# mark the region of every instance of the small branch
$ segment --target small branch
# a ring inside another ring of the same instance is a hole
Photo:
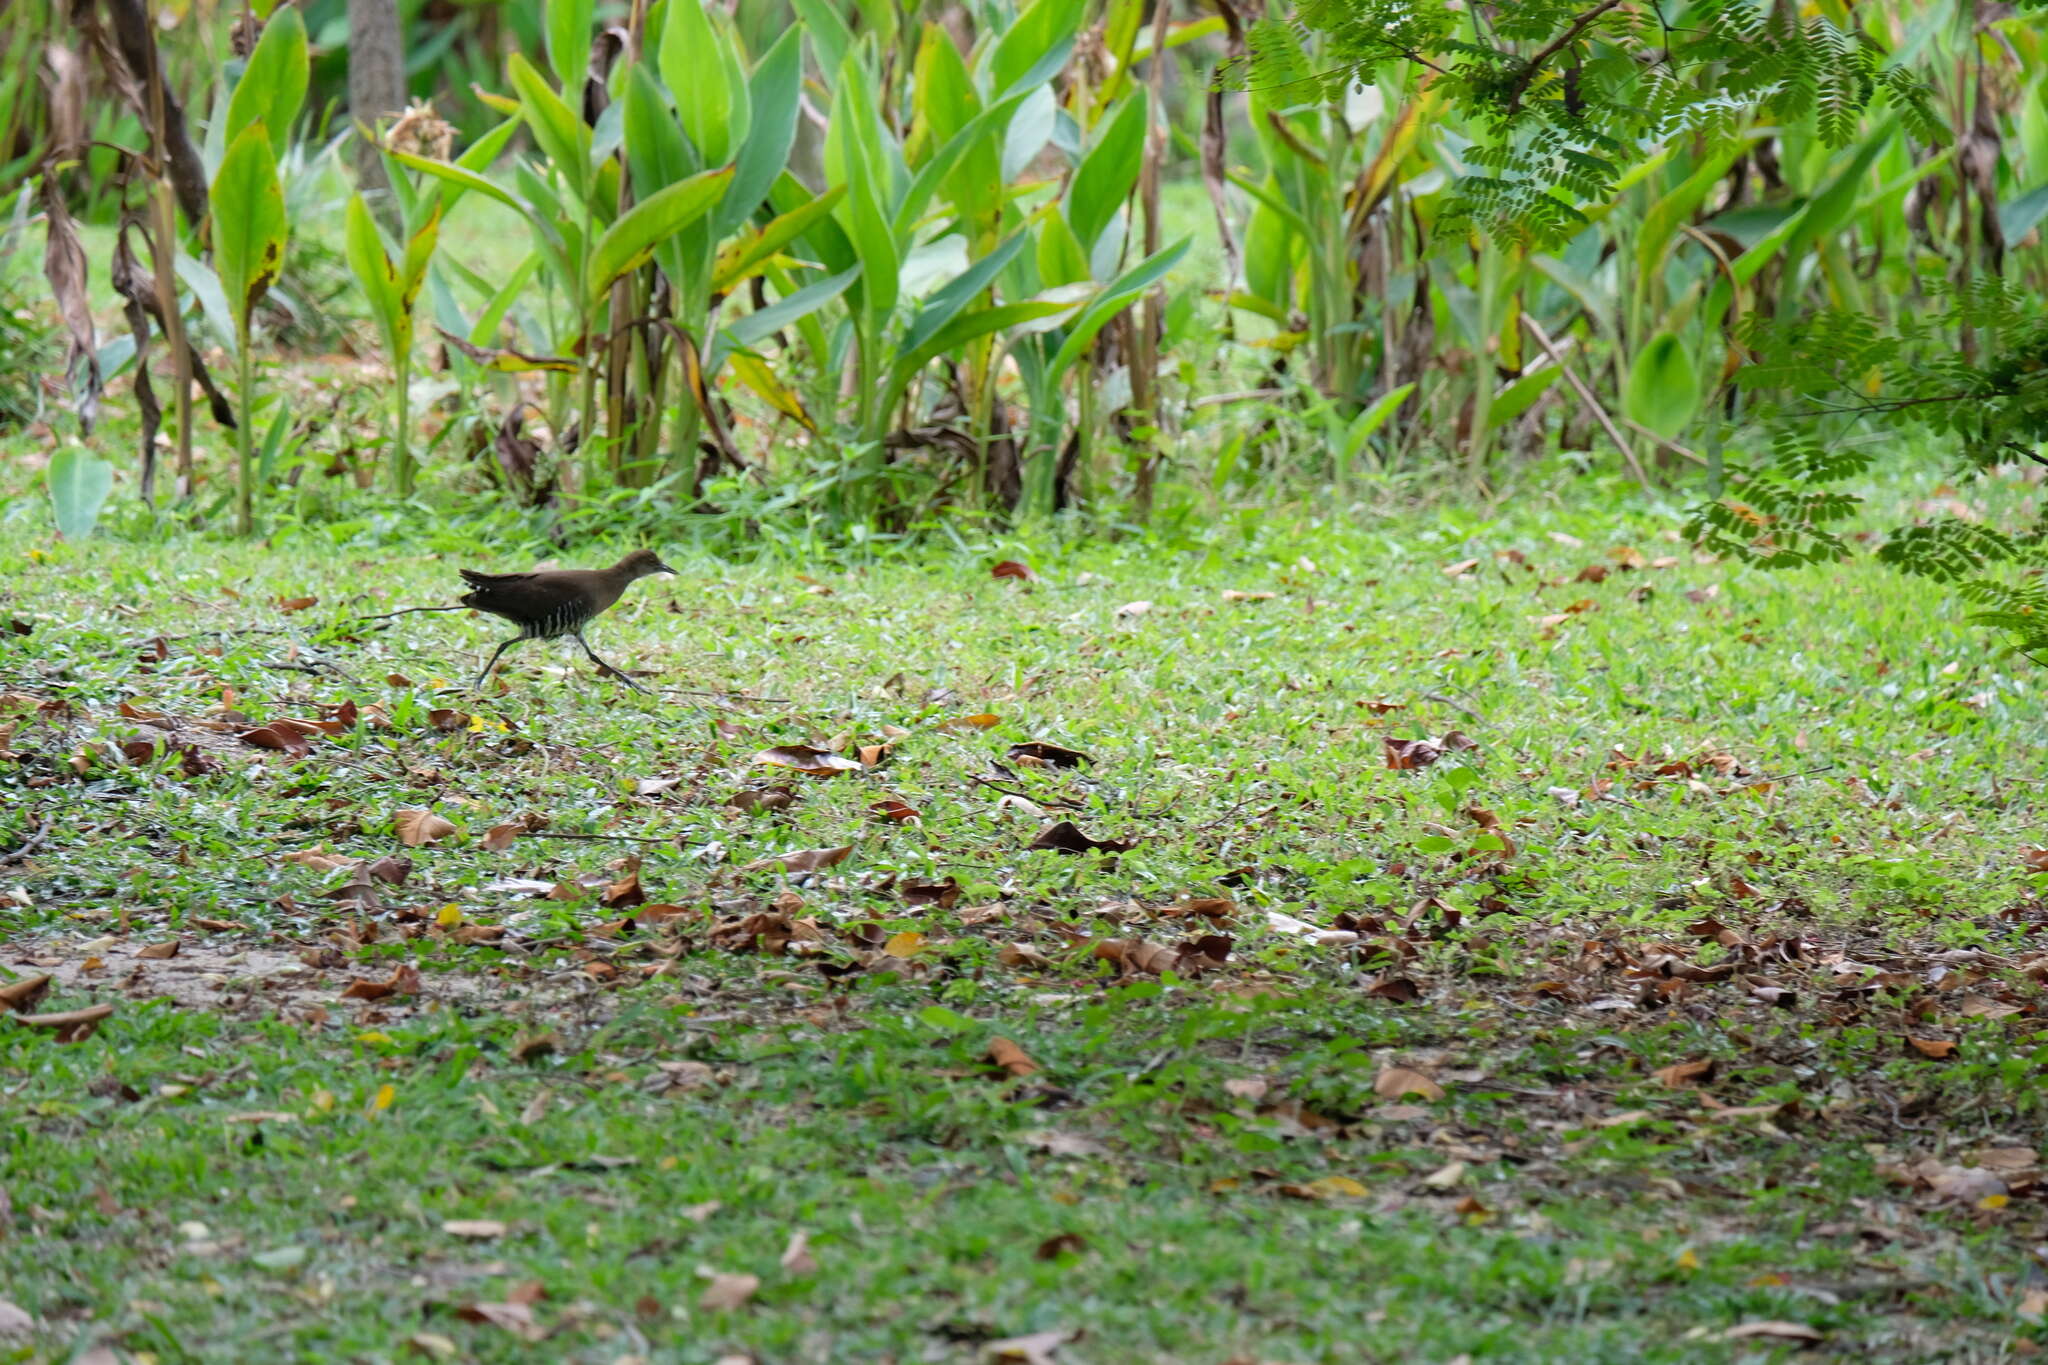
[[[1623,415],[1620,419],[1621,423],[1636,433],[1649,439],[1659,447],[1678,457],[1689,460],[1706,468],[1710,463],[1702,456],[1660,435]]]
[[[1522,98],[1540,70],[1549,59],[1573,43],[1603,14],[1619,5],[1622,0],[1604,0],[1594,8],[1581,15],[1559,36],[1529,59],[1511,91],[1508,103],[1509,116],[1519,112]]]
[[[31,855],[47,840],[53,826],[53,818],[45,817],[38,829],[16,848],[10,852],[0,856],[0,866],[6,866],[24,861]]]
[[[1629,470],[1646,492],[1653,492],[1653,486],[1626,438],[1621,433],[1591,390],[1566,363],[1549,336],[1533,316],[1524,312],[1521,319],[1548,358],[1556,365],[1590,411],[1618,447]]]
[[[364,622],[390,619],[408,614],[427,612],[467,611],[473,609],[462,605],[435,606],[414,607],[386,613],[346,618],[351,621]]]
[[[1199,409],[1204,407],[1225,405],[1242,401],[1282,397],[1287,394],[1288,390],[1277,388],[1263,388],[1209,395],[1196,400],[1190,405],[1191,409]]]

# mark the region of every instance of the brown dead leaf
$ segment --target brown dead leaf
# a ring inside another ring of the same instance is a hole
[[[996,1037],[991,1039],[988,1050],[988,1058],[991,1063],[1017,1078],[1023,1078],[1038,1073],[1042,1068],[1017,1044],[1008,1038]]]
[[[0,1008],[10,1011],[28,1010],[46,995],[53,980],[52,976],[44,974],[33,977],[28,977],[0,986]]]
[[[504,1236],[508,1229],[505,1223],[495,1220],[458,1220],[444,1220],[441,1230],[448,1235],[470,1239],[492,1239]]]
[[[825,749],[798,744],[772,747],[756,754],[752,760],[755,765],[789,768],[813,776],[831,776],[843,772],[863,770],[863,765],[858,759]]]
[[[1905,1040],[1910,1050],[1928,1058],[1943,1059],[1951,1057],[1959,1045],[1954,1041],[1937,1039],[1921,1038],[1908,1035]]]
[[[1413,1003],[1421,998],[1422,991],[1413,980],[1405,977],[1381,978],[1366,990],[1369,997],[1391,1000],[1398,1003]]]
[[[523,826],[516,822],[505,822],[491,827],[482,837],[481,844],[488,852],[499,853],[508,850],[523,831]]]
[[[1437,761],[1442,751],[1440,747],[1426,739],[1412,739],[1406,740],[1383,736],[1386,768],[1394,770],[1410,770],[1426,767]]]
[[[9,1016],[16,1023],[27,1027],[51,1030],[60,1044],[76,1043],[89,1038],[97,1029],[100,1023],[113,1014],[114,1006],[110,1004],[101,1004],[76,1010],[33,1015],[15,1014]]]
[[[340,998],[370,1001],[380,1000],[396,995],[412,995],[418,993],[421,983],[419,971],[410,965],[401,963],[396,966],[392,975],[387,981],[357,980],[344,989]]]
[[[549,1031],[524,1035],[516,1041],[509,1052],[514,1061],[529,1062],[561,1051],[565,1044],[559,1034]]]
[[[901,800],[891,799],[873,804],[869,808],[869,813],[877,819],[908,825],[918,824],[920,820],[920,813],[916,808]]]
[[[628,908],[645,904],[647,899],[641,884],[639,872],[639,859],[631,859],[621,877],[606,886],[600,896],[600,903],[607,908]]]
[[[1759,1320],[1747,1322],[1723,1331],[1720,1335],[1720,1340],[1729,1341],[1763,1338],[1806,1343],[1819,1343],[1826,1340],[1826,1334],[1808,1325],[1786,1321]]]
[[[319,599],[316,595],[290,598],[280,597],[275,600],[275,604],[281,612],[293,613],[305,610],[317,604]]]
[[[814,1275],[819,1269],[818,1263],[810,1249],[807,1230],[798,1229],[791,1234],[779,1262],[784,1271],[793,1275]]]
[[[1077,855],[1089,852],[1121,853],[1137,847],[1137,840],[1096,840],[1085,834],[1069,821],[1059,821],[1041,831],[1027,847],[1033,850],[1050,850]]]
[[[1042,1241],[1034,1252],[1034,1259],[1042,1261],[1055,1261],[1064,1256],[1080,1256],[1088,1250],[1088,1244],[1085,1238],[1077,1233],[1069,1231],[1057,1234]]]
[[[849,857],[853,849],[852,844],[833,848],[803,850],[762,858],[744,865],[740,871],[759,871],[773,868],[796,874],[813,872],[839,864]]]
[[[1140,939],[1106,939],[1093,943],[1092,953],[1095,958],[1115,963],[1130,971],[1141,971],[1156,975],[1179,969],[1181,965],[1181,955],[1172,949]]]
[[[1660,1084],[1669,1089],[1680,1089],[1695,1085],[1705,1084],[1713,1079],[1716,1069],[1716,1062],[1712,1059],[1680,1062],[1657,1069],[1653,1074]]]
[[[1388,1065],[1381,1070],[1374,1083],[1374,1093],[1382,1099],[1399,1100],[1412,1095],[1431,1101],[1445,1099],[1446,1092],[1440,1085],[1423,1073],[1404,1066]]]
[[[1036,579],[1037,575],[1028,565],[1020,561],[1006,560],[993,565],[991,576],[997,579],[1010,579],[1028,582]]]
[[[303,734],[287,726],[274,724],[249,730],[238,735],[241,741],[254,747],[287,753],[295,757],[310,753],[310,745]]]
[[[456,1310],[456,1315],[466,1321],[496,1326],[513,1334],[528,1342],[537,1342],[545,1338],[547,1332],[540,1327],[530,1304],[503,1302],[479,1302],[462,1306]]]
[[[137,958],[152,960],[163,960],[175,957],[178,953],[181,945],[179,940],[171,939],[145,946],[136,953]]]
[[[752,1274],[719,1272],[706,1267],[700,1267],[697,1274],[710,1282],[697,1301],[701,1310],[715,1312],[733,1311],[743,1306],[757,1291],[761,1283],[758,1277]]]
[[[950,876],[942,883],[912,883],[903,885],[899,891],[905,904],[915,906],[932,906],[943,909],[950,909],[958,903],[962,890],[956,878]]]
[[[1003,946],[999,953],[998,958],[1000,964],[1013,969],[1024,968],[1035,970],[1045,970],[1052,966],[1052,960],[1035,947],[1024,943],[1011,943]]]
[[[1058,1329],[989,1342],[983,1345],[981,1360],[988,1365],[1055,1365],[1054,1354],[1059,1347],[1078,1338],[1080,1333]]]
[[[453,823],[428,810],[408,808],[395,811],[393,818],[394,830],[400,842],[408,847],[418,847],[438,841],[454,833],[456,828]]]

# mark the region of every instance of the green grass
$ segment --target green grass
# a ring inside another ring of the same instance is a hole
[[[115,1003],[99,1033],[71,1046],[26,1027],[0,1031],[0,1294],[38,1320],[21,1358],[59,1360],[100,1341],[159,1361],[406,1358],[712,1361],[977,1360],[988,1340],[1066,1329],[1059,1361],[1771,1360],[1797,1343],[1718,1334],[1761,1319],[1809,1325],[1830,1353],[1882,1360],[1995,1359],[2037,1348],[2042,1204],[2023,1174],[2005,1199],[1947,1198],[1887,1172],[2038,1144],[2044,1105],[2038,961],[2043,706],[2037,676],[2001,661],[1943,597],[1868,564],[1770,577],[1693,559],[1653,515],[1547,509],[1495,524],[1435,513],[1333,529],[1230,514],[1196,533],[1107,547],[1002,541],[865,562],[726,564],[663,546],[684,576],[644,582],[592,632],[598,651],[669,691],[641,698],[546,645],[515,649],[502,692],[461,688],[499,635],[461,614],[349,628],[351,615],[448,599],[456,565],[490,561],[460,538],[297,530],[260,549],[194,541],[54,545],[14,524],[0,609],[0,690],[70,706],[0,717],[0,854],[48,832],[0,881],[5,973],[58,975],[44,1010]],[[366,914],[322,894],[347,878],[284,860],[292,852],[387,855],[408,807],[454,824]],[[1193,896],[1234,901],[1224,966],[1123,974],[1091,945],[1219,931],[1158,913]],[[603,886],[633,853],[648,898],[684,913],[621,931],[626,909],[493,890],[505,878]],[[383,716],[293,757],[239,744],[236,731],[350,700]],[[891,747],[874,769],[814,779],[753,764],[766,747],[839,738]],[[713,929],[776,903],[822,935],[814,952],[753,954]],[[211,771],[124,760],[121,741],[165,732],[118,713],[119,703],[173,717]],[[1413,772],[1388,769],[1383,742],[1459,730],[1477,743]],[[535,1286],[538,1344],[458,1312]],[[1112,858],[1027,848],[1058,818],[1137,847]],[[1321,925],[1366,923],[1357,949],[1314,945],[1267,926],[1268,911]],[[761,1279],[737,1310],[702,1308],[700,1268]],[[1037,769],[1005,755],[1029,739],[1085,750],[1088,767]],[[809,876],[748,864],[850,843],[847,860]],[[368,1002],[341,991],[410,963],[419,992]],[[1676,564],[1573,580],[1618,545]],[[1442,1099],[1381,1095],[1391,1065],[1434,1076]],[[530,811],[549,824],[494,854],[480,836]],[[1733,957],[1727,980],[1673,983],[1653,966],[1662,951],[1698,975]],[[988,1065],[998,1035],[1042,1068],[1018,1079]],[[736,812],[735,792],[789,784],[787,808]],[[1704,1086],[1667,1088],[1657,1069],[1709,1059]],[[808,1232],[815,1270],[779,1264],[795,1231]],[[1712,918],[1752,946],[1726,950],[1690,928]],[[956,904],[918,903],[904,888],[951,880]],[[1001,558],[1030,561],[1036,584],[991,579]],[[504,1223],[481,1241],[446,1232],[450,1219]],[[916,808],[916,826],[876,817],[884,799]]]

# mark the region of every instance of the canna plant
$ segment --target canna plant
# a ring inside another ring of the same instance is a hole
[[[259,38],[227,107],[226,125],[227,149],[210,188],[210,220],[215,272],[231,317],[236,339],[240,411],[237,423],[236,527],[238,534],[249,535],[254,527],[255,473],[254,431],[256,406],[252,337],[254,308],[282,272],[289,232],[275,149],[285,144],[304,98],[308,77],[306,35],[297,11],[287,6],[273,14]]]
[[[393,366],[391,465],[393,491],[401,500],[413,496],[418,471],[410,446],[410,405],[411,359],[415,334],[415,307],[435,248],[441,217],[441,206],[436,202],[422,226],[410,234],[396,264],[386,249],[373,216],[361,194],[355,194],[348,202],[345,247],[348,261],[383,338]]]

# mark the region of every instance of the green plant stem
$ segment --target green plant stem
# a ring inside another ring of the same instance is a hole
[[[238,346],[239,395],[242,408],[241,419],[237,424],[237,534],[245,537],[253,534],[253,429],[254,425],[253,366],[250,330],[246,323],[239,329]]]
[[[409,425],[410,356],[402,353],[396,357],[396,386],[393,403],[394,431],[393,436],[394,468],[397,496],[401,499],[408,499],[414,495],[416,472],[410,450]]]

